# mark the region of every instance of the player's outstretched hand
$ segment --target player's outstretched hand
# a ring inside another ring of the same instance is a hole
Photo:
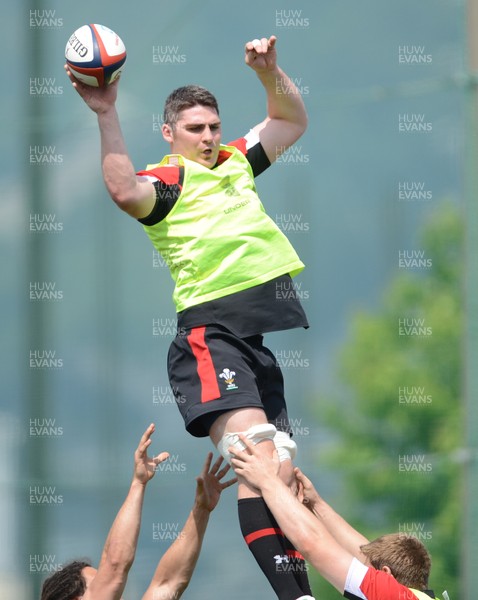
[[[93,112],[97,113],[105,112],[115,104],[117,96],[117,91],[120,77],[110,84],[106,86],[98,87],[88,86],[76,78],[75,77],[69,68],[67,64],[63,65],[72,85],[87,105]]]
[[[277,452],[274,448],[274,450],[272,458],[260,450],[260,444],[255,445],[242,434],[238,434],[240,439],[246,448],[242,451],[235,447],[230,447],[228,450],[232,457],[231,464],[236,474],[244,478],[249,484],[260,490],[261,486],[268,478],[277,476],[280,468],[280,464]]]
[[[258,73],[275,69],[277,65],[277,55],[275,47],[276,41],[278,39],[273,35],[268,38],[255,39],[246,43],[245,48],[245,63]]]
[[[162,452],[156,456],[152,457],[148,457],[147,450],[152,441],[151,437],[155,429],[155,425],[151,423],[142,436],[134,455],[135,464],[134,469],[134,479],[135,479],[144,485],[154,477],[158,465],[169,458],[169,452]]]
[[[220,468],[224,459],[220,456],[211,467],[213,453],[209,452],[200,475],[196,479],[197,484],[195,502],[198,507],[204,508],[210,512],[215,508],[219,500],[222,491],[237,482],[237,478],[235,477],[224,482],[221,481],[230,469],[230,465],[226,464],[221,470]]]

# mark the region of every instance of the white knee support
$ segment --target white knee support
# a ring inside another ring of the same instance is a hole
[[[265,440],[269,440],[273,441],[277,432],[275,426],[271,424],[259,424],[251,427],[246,431],[240,432],[255,445]],[[230,463],[231,456],[227,449],[231,446],[241,450],[245,450],[245,446],[239,438],[239,433],[226,432],[217,445],[217,449],[226,461]]]
[[[293,441],[288,433],[280,431],[277,431],[275,435],[273,440],[281,463],[285,460],[293,460],[297,453],[297,444]]]

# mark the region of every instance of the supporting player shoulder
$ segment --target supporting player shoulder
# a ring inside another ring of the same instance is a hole
[[[365,565],[355,558],[354,558],[351,563],[345,584],[344,597],[353,600],[394,600],[398,598],[402,598],[408,600],[422,600],[431,598],[427,594],[410,589],[400,583],[390,574]]]

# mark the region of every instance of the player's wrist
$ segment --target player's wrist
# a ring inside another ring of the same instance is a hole
[[[109,103],[105,105],[101,105],[96,107],[90,107],[97,115],[98,119],[107,120],[117,120],[118,118],[115,103]]]
[[[275,490],[278,484],[283,483],[279,476],[277,474],[270,472],[266,472],[261,474],[253,484],[263,494],[265,494]]]
[[[270,85],[270,83],[274,83],[274,86],[279,81],[283,74],[280,68],[276,65],[272,65],[257,69],[254,69],[257,75],[261,81],[265,86]]]
[[[208,506],[203,503],[196,501],[195,502],[192,509],[192,513],[196,520],[197,519],[208,519],[210,514],[213,511]]]
[[[333,518],[335,512],[319,495],[314,499],[310,501],[312,502],[311,509],[312,511],[317,518],[323,521]]]
[[[150,479],[139,476],[135,474],[133,477],[131,484],[131,489],[133,490],[137,490],[141,491],[145,489],[147,484],[148,483]]]

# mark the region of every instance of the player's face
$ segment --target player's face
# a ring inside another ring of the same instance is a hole
[[[221,138],[221,121],[216,111],[212,108],[199,105],[180,111],[178,119],[173,128],[166,123],[163,127],[163,138],[171,144],[171,154],[180,154],[188,159],[199,163],[209,168],[213,167],[217,160]]]

